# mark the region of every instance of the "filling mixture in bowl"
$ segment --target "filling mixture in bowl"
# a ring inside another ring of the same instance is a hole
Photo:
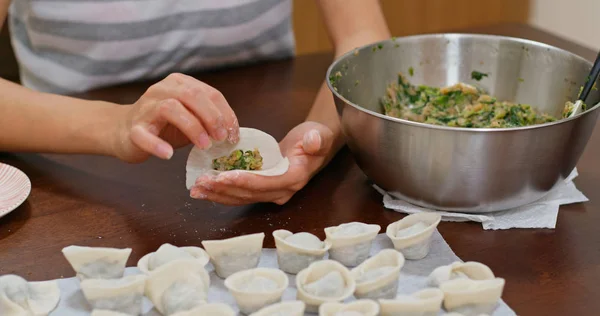
[[[263,158],[260,153],[258,149],[244,151],[239,149],[234,151],[228,156],[224,156],[213,159],[212,166],[214,170],[222,171],[239,170],[261,170],[263,163]]]
[[[386,115],[412,121],[430,124],[456,127],[479,128],[504,128],[525,126],[557,121],[555,117],[545,114],[536,112],[530,105],[500,101],[478,88],[461,82],[448,87],[441,88],[426,86],[414,86],[400,73],[397,81],[388,85],[385,96],[381,100]]]

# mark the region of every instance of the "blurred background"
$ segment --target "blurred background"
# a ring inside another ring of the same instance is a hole
[[[460,31],[472,27],[508,23],[529,24],[587,47],[600,50],[600,37],[595,16],[600,12],[600,0],[381,0],[387,21],[394,36],[403,36],[424,33]],[[298,55],[322,52],[332,49],[315,1],[311,0],[294,0],[294,26],[296,37]],[[0,77],[11,79],[18,79],[18,72],[8,37],[7,27],[4,27],[0,35]]]

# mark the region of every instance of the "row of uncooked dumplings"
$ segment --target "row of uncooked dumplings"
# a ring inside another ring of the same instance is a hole
[[[375,303],[366,299],[380,299],[382,315],[400,315],[416,308],[424,312],[435,309],[438,313],[443,297],[446,310],[459,310],[471,315],[473,311],[491,311],[501,296],[504,280],[495,278],[488,268],[480,264],[474,269],[471,262],[464,266],[442,267],[432,273],[432,278],[441,288],[424,290],[407,298],[396,297],[400,270],[404,264],[404,257],[416,259],[427,256],[431,235],[439,222],[439,214],[414,214],[388,226],[387,233],[398,251],[387,249],[368,259],[372,241],[380,230],[379,226],[355,222],[324,229],[327,239],[323,243],[315,235],[278,230],[274,232],[279,266],[285,272],[296,274],[297,298],[301,301],[279,303],[284,290],[288,287],[288,276],[278,269],[256,268],[262,251],[263,233],[202,242],[206,252],[200,247],[176,247],[169,244],[162,245],[156,252],[148,254],[139,260],[138,267],[144,274],[123,277],[125,266],[132,249],[96,248],[73,246],[63,248],[63,253],[77,274],[84,295],[94,310],[95,316],[119,312],[129,315],[140,315],[143,295],[147,296],[159,312],[165,315],[218,315],[233,315],[233,310],[225,304],[206,304],[210,279],[204,267],[210,259],[218,276],[225,279],[225,285],[235,299],[242,313],[261,315],[291,315],[277,308],[315,312],[320,310],[322,315],[333,315],[344,310],[362,309]],[[20,297],[8,302],[15,311],[19,312],[19,306],[42,315],[54,309],[59,299],[60,293],[56,284],[31,282],[28,288],[26,280],[7,282],[25,284],[21,291],[15,291],[15,286],[3,292],[20,293]],[[338,303],[353,295],[360,300],[345,306]],[[332,260],[322,260],[327,250]],[[358,266],[350,271],[346,266]]]

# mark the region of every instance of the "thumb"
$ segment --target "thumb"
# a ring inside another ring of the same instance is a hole
[[[310,155],[318,155],[323,154],[323,151],[325,151],[325,146],[323,138],[319,130],[315,129],[312,129],[304,134],[302,146],[304,151],[305,152]]]

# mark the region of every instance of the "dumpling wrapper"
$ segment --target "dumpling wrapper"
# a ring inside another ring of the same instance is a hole
[[[357,266],[369,257],[371,247],[373,241],[381,229],[379,225],[360,223],[362,222],[351,222],[335,226],[325,228],[326,239],[331,245],[329,252],[329,258],[337,261],[348,267],[353,267]]]
[[[205,268],[197,263],[195,259],[186,259],[173,261],[162,266],[150,273],[146,282],[146,295],[151,301],[159,312],[164,315],[171,315],[180,312],[190,310],[198,306],[206,304],[206,301],[210,284],[210,278]]]
[[[460,278],[466,278],[474,280],[487,280],[494,279],[495,275],[489,267],[481,263],[472,261],[466,262],[462,262],[456,261],[449,265],[438,267],[432,271],[428,278],[428,283],[430,286],[437,287],[443,283],[452,280]]]
[[[496,278],[489,280],[473,280],[465,278],[460,278],[445,282],[440,285],[440,289],[444,294],[444,308],[450,312],[457,312],[469,316],[475,316],[483,314],[492,314],[498,303],[502,295],[505,282],[504,278]]]
[[[246,270],[235,273],[230,276],[225,280],[224,285],[230,292],[234,298],[241,312],[248,315],[257,311],[266,306],[276,303],[280,301],[285,290],[287,289],[289,282],[287,275],[282,270],[271,268],[253,268],[255,269]]]
[[[42,315],[47,315],[56,308],[60,299],[60,290],[56,281],[29,282],[23,278],[17,275],[9,274],[0,276],[0,311],[2,316]]]
[[[386,234],[392,241],[395,249],[403,253],[405,258],[411,260],[418,260],[426,257],[429,252],[432,236],[437,226],[441,220],[441,215],[434,212],[424,212],[411,214],[398,221],[387,225]]]
[[[126,264],[132,250],[131,248],[117,249],[119,248],[92,247],[74,246],[69,246],[62,249],[63,254],[76,273],[76,275],[80,280],[89,279],[117,279],[122,277],[124,273]]]
[[[301,301],[286,301],[278,303],[263,308],[260,310],[250,315],[251,316],[304,316],[305,307],[305,303]]]
[[[171,316],[236,316],[235,311],[229,306],[223,303],[204,303],[190,310],[178,312]]]
[[[393,249],[384,249],[374,256],[368,259],[358,266],[351,270],[351,274],[356,282],[356,288],[354,294],[357,299],[375,299],[394,298],[397,293],[400,271],[406,261],[401,253]]]
[[[240,149],[244,151],[258,149],[263,159],[263,164],[261,170],[237,170],[241,172],[247,172],[265,176],[276,176],[284,174],[289,169],[289,162],[288,158],[282,156],[278,142],[270,135],[257,129],[249,128],[240,128],[240,138],[238,144],[231,144],[225,141],[217,144],[208,149],[201,149],[195,146],[189,154],[186,167],[186,186],[189,191],[192,188],[199,177],[203,175],[216,175],[225,171],[217,171],[212,168],[212,163],[213,159],[229,155],[235,150]]]
[[[140,315],[142,312],[142,301],[144,296],[146,277],[145,275],[133,275],[127,276],[120,279],[86,279],[81,282],[81,289],[86,299],[93,309],[116,311],[130,315]]]
[[[379,315],[380,310],[380,306],[375,301],[364,299],[360,299],[346,304],[335,302],[329,302],[322,304],[319,308],[319,316],[375,316]]]
[[[217,275],[222,278],[226,278],[235,273],[244,270],[252,269],[257,267],[262,253],[262,247],[265,233],[257,233],[239,236],[221,240],[206,240],[201,242],[209,256],[212,264],[213,264]]]
[[[198,264],[204,266],[208,263],[210,259],[207,253],[202,248],[193,246],[181,247],[177,247],[167,243],[165,243],[158,248],[156,252],[148,253],[139,260],[137,266],[142,272],[147,274],[161,266],[174,260],[189,259],[194,259],[198,260]]]
[[[353,295],[356,286],[355,282],[347,268],[338,262],[333,260],[322,260],[313,263],[303,270],[299,272],[296,278],[297,298],[305,303],[307,312],[317,312],[320,305],[326,302],[340,302]]]
[[[286,230],[281,229],[273,232],[272,234],[274,238],[277,252],[277,256],[279,268],[285,272],[292,274],[296,274],[300,271],[306,268],[312,263],[322,259],[331,246],[330,242],[324,242],[314,235],[304,232],[300,232],[295,234]]]
[[[381,309],[381,316],[409,315],[430,316],[437,316],[441,309],[442,302],[444,298],[444,293],[438,289],[428,288],[409,295],[400,295],[393,299],[380,299],[379,302]]]
[[[94,309],[91,314],[91,316],[132,316],[129,314],[127,314],[119,312],[109,310],[95,309]]]

